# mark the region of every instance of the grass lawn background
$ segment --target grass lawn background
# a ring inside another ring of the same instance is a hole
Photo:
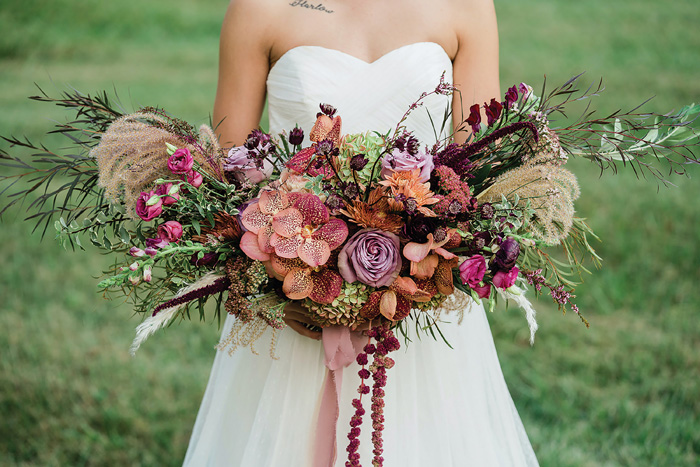
[[[534,348],[527,344],[527,326],[521,313],[512,307],[489,317],[508,385],[542,465],[697,465],[700,458],[700,325],[698,319],[700,271],[700,169],[691,168],[692,179],[675,178],[676,188],[658,188],[654,181],[640,182],[631,174],[600,176],[596,168],[580,160],[570,164],[580,179],[582,194],[576,208],[604,241],[595,245],[605,265],[577,289],[578,303],[592,325],[587,331],[575,316],[563,316],[544,299],[538,303],[540,328]],[[13,209],[0,225],[0,440],[0,465],[180,465],[208,376],[219,331],[214,323],[186,323],[156,335],[132,359],[127,352],[137,323],[128,305],[103,300],[95,288],[108,259],[95,251],[65,252],[49,236],[42,242],[22,220],[23,209]],[[208,123],[215,92],[219,29],[227,1],[180,2],[122,0],[110,3],[85,0],[5,0],[0,9],[0,134],[38,138],[66,113],[25,98],[36,93],[35,82],[54,96],[69,85],[86,92],[116,88],[126,109],[155,104],[195,124]],[[629,108],[654,95],[647,108],[662,113],[700,100],[700,8],[695,0],[662,3],[646,0],[590,1],[497,0],[501,39],[501,87],[522,81],[538,86],[544,74],[552,85],[584,70],[590,82],[604,76],[607,89],[598,105],[602,112]],[[64,142],[46,136],[41,140],[55,149]]]

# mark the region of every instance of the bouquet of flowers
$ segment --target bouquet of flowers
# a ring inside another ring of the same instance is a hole
[[[580,193],[576,178],[564,165],[571,156],[586,157],[604,169],[623,166],[664,179],[651,158],[661,159],[671,172],[683,172],[685,164],[698,162],[691,150],[698,136],[690,124],[700,111],[700,105],[687,106],[675,114],[659,115],[617,112],[599,119],[586,109],[579,120],[557,129],[549,122],[573,100],[587,100],[602,88],[579,91],[577,77],[539,98],[526,83],[509,88],[504,98],[473,106],[458,129],[470,135],[462,145],[449,138],[426,146],[403,125],[407,115],[432,93],[449,95],[457,90],[443,81],[419,98],[391,131],[343,135],[341,117],[331,105],[323,104],[308,137],[300,127],[275,136],[254,129],[242,147],[221,148],[211,128],[203,126],[198,130],[154,107],[126,115],[115,110],[106,94],[91,97],[75,92],[54,100],[45,95],[34,97],[77,110],[77,119],[54,130],[70,137],[84,151],[62,156],[26,141],[8,139],[12,144],[38,151],[31,161],[1,153],[5,164],[26,170],[3,178],[28,178],[33,185],[15,194],[8,206],[29,197],[37,225],[47,229],[54,217],[59,240],[66,246],[82,246],[82,238],[116,256],[117,262],[99,288],[127,295],[146,319],[138,326],[132,352],[152,333],[197,309],[203,318],[207,299],[216,301],[214,313],[220,318],[223,310],[238,318],[223,346],[250,346],[270,327],[275,334],[284,327],[285,308],[290,301],[299,301],[319,328],[348,330],[362,328],[375,341],[356,357],[361,369],[360,395],[371,391],[365,379],[374,376],[373,395],[380,398],[387,371],[394,364],[387,354],[400,346],[393,329],[404,333],[409,322],[435,337],[440,335],[441,313],[463,313],[470,300],[485,300],[492,310],[498,298],[512,300],[525,310],[532,341],[536,329],[535,310],[524,294],[529,285],[538,293],[545,287],[561,309],[574,311],[588,325],[571,299],[587,258],[599,260],[587,239],[595,236],[583,220],[575,216],[573,203]],[[347,465],[359,465],[357,431],[364,409],[357,398]],[[375,426],[375,456],[381,455],[381,422]],[[368,354],[375,360],[367,370]]]

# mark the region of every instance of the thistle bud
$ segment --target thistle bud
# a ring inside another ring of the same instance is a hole
[[[302,129],[297,127],[295,127],[295,128],[291,130],[289,137],[289,143],[296,146],[297,145],[301,145],[303,141],[304,137],[304,133]]]

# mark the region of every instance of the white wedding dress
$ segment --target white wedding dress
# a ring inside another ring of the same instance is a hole
[[[454,316],[447,315],[441,329],[454,349],[427,336],[413,341],[390,355],[397,363],[387,374],[384,445],[385,466],[537,466],[537,461],[503,378],[483,306],[471,304],[459,326]],[[315,427],[326,370],[322,343],[301,336],[290,329],[284,329],[278,340],[275,361],[269,356],[265,342],[257,344],[260,356],[242,348],[231,356],[225,351],[218,351],[185,459],[185,466],[311,466]],[[384,132],[394,127],[412,102],[423,92],[434,89],[443,73],[451,83],[453,65],[439,44],[424,42],[401,47],[370,64],[340,51],[314,46],[291,48],[271,69],[267,82],[271,134],[288,131],[297,124],[308,133],[315,120],[319,102],[335,106],[343,121],[343,134],[376,130]],[[345,369],[337,433],[338,458],[335,466],[343,466],[346,458],[347,434],[359,383],[357,363]],[[436,135],[426,112],[430,112],[436,125],[440,125],[449,97],[432,95],[423,107],[414,110],[406,124],[422,142],[433,143]],[[370,465],[372,457],[370,402],[368,397],[362,399],[367,412],[363,419],[360,450],[362,465]],[[235,318],[228,316],[221,336],[226,337]]]

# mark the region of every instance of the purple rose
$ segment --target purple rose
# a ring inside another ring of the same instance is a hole
[[[136,205],[135,210],[137,215],[144,221],[149,221],[159,216],[162,212],[162,202],[159,196],[157,196],[153,190],[149,192],[141,192],[136,201]]]
[[[502,289],[506,289],[514,285],[516,281],[519,271],[518,267],[513,267],[509,272],[499,271],[495,273],[493,280],[493,284],[494,286]]]
[[[393,233],[374,229],[364,229],[359,231],[350,238],[339,254],[338,263],[339,271],[344,280],[350,283],[358,281],[374,287],[388,286],[398,277],[402,264],[399,237]]]
[[[192,170],[194,159],[190,152],[188,148],[182,148],[177,150],[169,157],[168,162],[168,167],[172,173],[177,174],[185,174],[191,170]]]
[[[272,174],[273,166],[266,158],[262,163],[262,168],[258,168],[254,158],[250,156],[250,151],[244,146],[240,146],[229,149],[228,157],[224,161],[224,170],[232,172],[234,176],[239,182],[243,182],[246,178],[252,183],[256,184],[266,179]]]
[[[382,169],[380,175],[385,178],[390,177],[393,172],[420,170],[420,175],[419,180],[424,183],[428,181],[435,166],[433,160],[433,155],[422,150],[417,151],[413,156],[408,151],[395,148],[382,159]]]
[[[463,284],[468,284],[471,288],[475,288],[482,281],[486,271],[486,263],[485,259],[482,255],[476,254],[464,261],[459,267],[461,280]]]

